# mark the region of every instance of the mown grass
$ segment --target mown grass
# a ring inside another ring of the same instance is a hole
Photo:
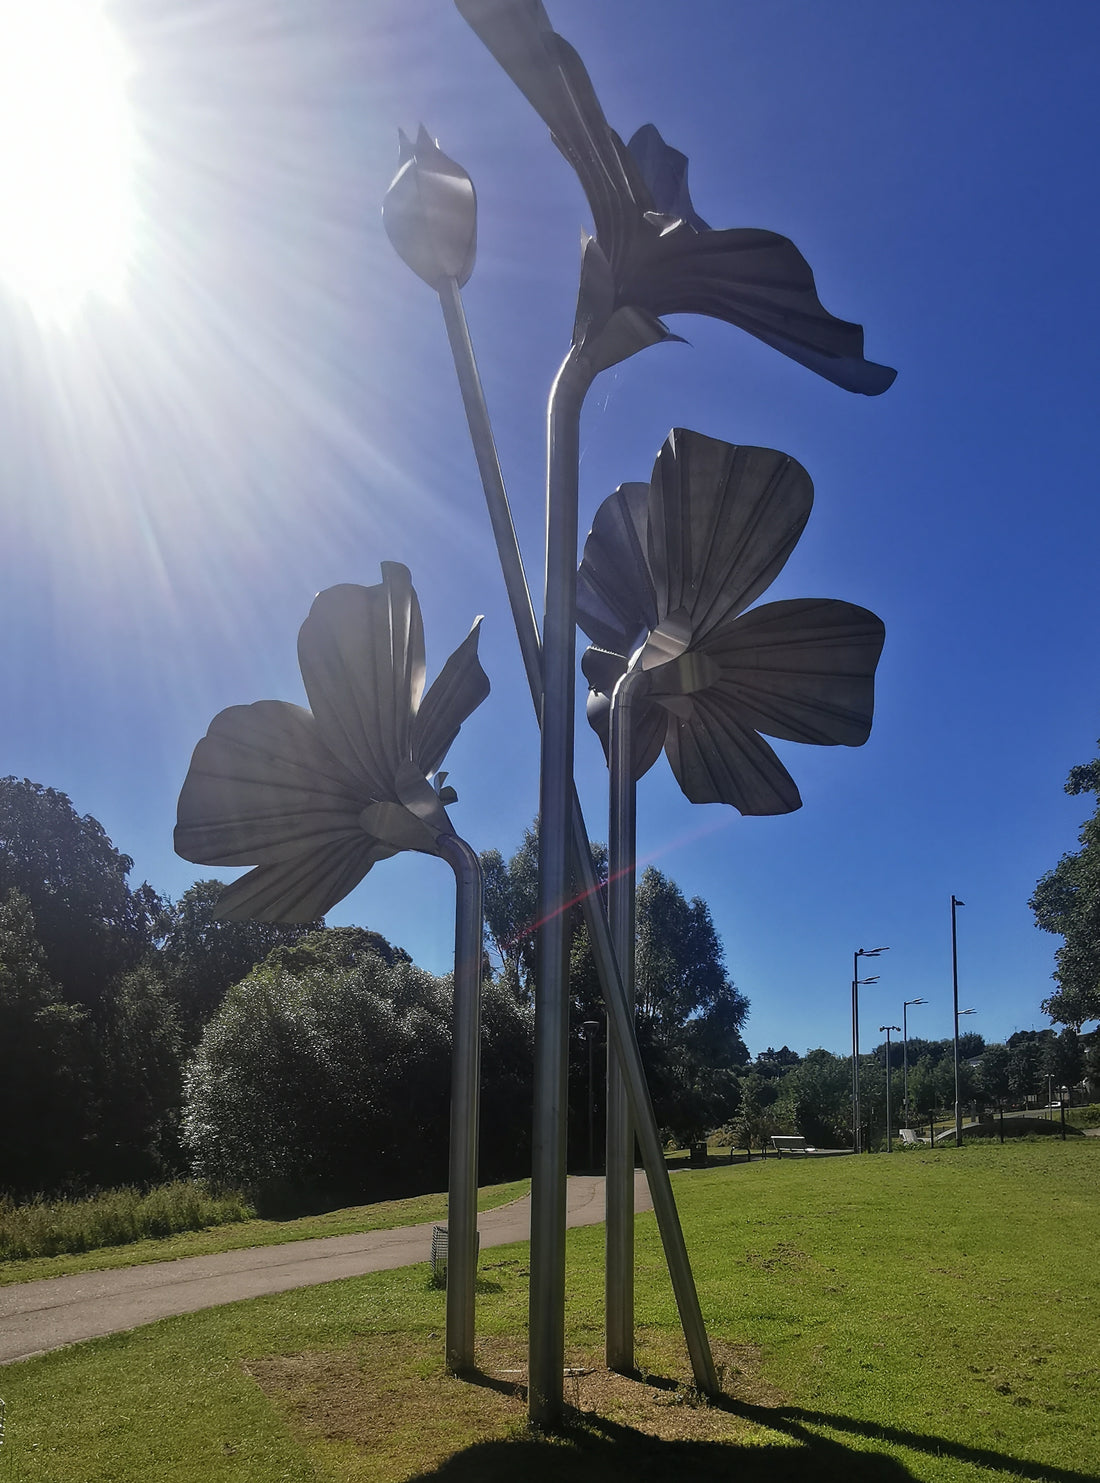
[[[760,1162],[676,1174],[675,1185],[705,1313],[726,1380],[721,1405],[700,1407],[685,1384],[689,1377],[653,1218],[638,1219],[639,1361],[649,1378],[609,1382],[599,1373],[569,1378],[565,1396],[578,1406],[560,1437],[540,1438],[525,1430],[521,1394],[527,1291],[526,1246],[483,1252],[478,1308],[480,1376],[459,1381],[442,1374],[443,1295],[429,1288],[424,1267],[379,1274],[175,1319],[2,1369],[13,1476],[34,1483],[191,1483],[403,1483],[407,1480],[636,1483],[681,1475],[695,1483],[907,1483],[1095,1483],[1100,1457],[1095,1420],[1100,1400],[1100,1273],[1090,1254],[1100,1211],[1100,1146],[1085,1139],[923,1151],[903,1157]],[[602,1345],[602,1227],[572,1231],[568,1245],[567,1360],[581,1369],[597,1369]]]
[[[242,1215],[226,1217],[235,1223],[199,1229],[177,1230],[175,1234],[142,1238],[122,1236],[116,1243],[57,1255],[0,1260],[0,1286],[87,1271],[102,1270],[326,1236],[345,1235],[446,1219],[447,1196],[441,1192],[414,1197],[347,1208],[297,1219],[280,1221],[254,1218],[242,1201]],[[529,1188],[529,1179],[485,1187],[479,1193],[479,1209],[490,1209],[518,1198]],[[63,1222],[68,1202],[59,1202],[62,1208],[56,1218]],[[18,1211],[35,1212],[35,1205],[16,1207]],[[15,1234],[20,1227],[13,1221]],[[125,1191],[112,1194],[135,1194]]]
[[[86,1252],[99,1247],[116,1246],[246,1220],[255,1216],[255,1211],[239,1191],[212,1192],[196,1182],[182,1180],[157,1186],[146,1192],[133,1187],[116,1188],[78,1199],[39,1199],[21,1204],[0,1195],[0,1261]]]

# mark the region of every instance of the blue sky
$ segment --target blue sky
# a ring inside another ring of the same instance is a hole
[[[872,739],[860,750],[776,746],[802,790],[804,809],[785,818],[743,820],[730,809],[688,805],[662,760],[639,787],[640,854],[709,902],[733,978],[751,1000],[748,1045],[847,1048],[852,949],[890,944],[863,999],[865,1045],[916,996],[912,1033],[950,1034],[950,893],[960,896],[960,996],[987,1040],[1039,1025],[1057,940],[1034,930],[1026,901],[1037,877],[1074,845],[1085,803],[1061,793],[1069,767],[1092,756],[1100,731],[1098,509],[1093,472],[1100,292],[1095,271],[1098,8],[1089,3],[745,3],[740,0],[546,0],[552,21],[584,57],[610,122],[625,136],[648,120],[690,157],[694,204],[714,226],[763,226],[789,235],[809,260],[826,307],[865,326],[868,357],[898,367],[896,386],[878,399],[849,396],[731,327],[694,318],[672,321],[691,344],[654,348],[601,376],[589,397],[582,432],[582,526],[619,481],[643,478],[671,426],[781,449],[802,461],[816,484],[815,514],[770,597],[835,596],[872,607],[887,623]],[[15,292],[0,285],[0,401],[3,677],[0,770],[63,789],[135,860],[134,877],[176,896],[202,871],[172,854],[175,802],[193,746],[221,707],[267,697],[303,700],[293,644],[314,592],[337,581],[375,582],[383,558],[409,564],[424,608],[430,674],[484,612],[483,659],[494,688],[449,755],[456,825],[476,847],[512,851],[537,808],[537,740],[435,298],[391,252],[378,212],[396,160],[396,128],[424,124],[473,175],[480,201],[479,259],[465,299],[532,584],[541,585],[543,405],[572,323],[584,196],[536,116],[446,0],[167,0],[152,10],[132,0],[111,10],[132,64],[129,92],[137,136],[138,240],[122,302],[90,304],[64,327],[39,324]],[[451,873],[437,860],[410,856],[380,865],[329,919],[375,927],[437,972],[449,966],[453,930]],[[603,757],[578,713],[578,780],[593,837],[606,837]]]

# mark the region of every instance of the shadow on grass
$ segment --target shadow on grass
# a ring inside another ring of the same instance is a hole
[[[788,1438],[788,1445],[662,1439],[593,1414],[570,1411],[561,1429],[552,1434],[520,1433],[508,1440],[481,1442],[452,1455],[437,1469],[410,1479],[409,1483],[510,1483],[518,1476],[530,1483],[653,1483],[680,1475],[694,1483],[913,1483],[917,1476],[895,1458],[822,1435],[818,1428],[851,1434],[870,1442],[960,1462],[989,1470],[992,1483],[998,1473],[1042,1483],[1098,1483],[1097,1475],[1038,1464],[932,1435],[859,1421],[845,1416],[787,1406],[759,1407],[723,1397],[713,1404],[719,1410]],[[474,1383],[516,1395],[526,1391],[479,1372],[463,1377]],[[647,1376],[647,1384],[664,1388],[657,1377]]]

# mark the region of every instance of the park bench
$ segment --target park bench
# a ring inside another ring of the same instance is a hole
[[[814,1155],[817,1151],[815,1147],[808,1145],[804,1137],[788,1135],[771,1135],[771,1142],[778,1156],[789,1155]]]
[[[899,1129],[899,1136],[903,1144],[909,1146],[930,1145],[930,1139],[917,1134],[914,1130],[906,1128]]]

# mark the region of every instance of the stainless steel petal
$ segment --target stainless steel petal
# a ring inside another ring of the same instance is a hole
[[[685,795],[694,803],[727,803],[746,815],[773,815],[791,812],[802,805],[795,783],[773,751],[763,739],[708,696],[695,696],[691,719],[670,718],[665,748],[673,771]]]
[[[412,727],[412,758],[424,777],[438,770],[464,721],[490,693],[490,684],[478,658],[478,643],[482,619],[478,616],[466,638],[448,659],[437,677],[424,695]]]
[[[871,729],[874,700],[874,675],[886,633],[880,618],[862,607],[832,599],[803,599],[764,604],[714,631],[700,647],[719,666],[720,676],[713,689],[735,707],[744,723],[769,735],[802,743],[857,746],[866,741]]]
[[[659,453],[652,475],[648,507],[647,554],[660,618],[682,609],[688,614],[695,642],[699,642],[718,624],[749,606],[779,573],[798,540],[813,505],[812,481],[799,463],[778,450],[734,445],[683,429],[673,429]]]
[[[262,864],[289,859],[304,849],[354,838],[359,834],[358,815],[368,796],[362,786],[324,744],[314,717],[304,708],[279,701],[266,701],[229,708],[216,716],[194,752],[178,805],[174,847],[183,858],[202,864]]]
[[[298,654],[305,688],[323,738],[345,767],[362,779],[371,797],[398,802],[393,779],[398,766],[411,758],[411,727],[423,690],[425,669],[423,630],[419,605],[407,568],[397,563],[382,563],[383,583],[370,587],[344,583],[320,593],[299,633]]]
[[[356,838],[307,849],[288,861],[258,867],[230,885],[220,898],[216,914],[221,919],[293,922],[308,922],[320,918],[355,887],[378,861],[392,856],[396,851],[371,839],[360,830]]]
[[[577,581],[578,625],[600,648],[630,654],[642,636],[658,625],[657,599],[650,570],[647,544],[649,485],[638,482],[622,484],[599,506],[585,544]]]

